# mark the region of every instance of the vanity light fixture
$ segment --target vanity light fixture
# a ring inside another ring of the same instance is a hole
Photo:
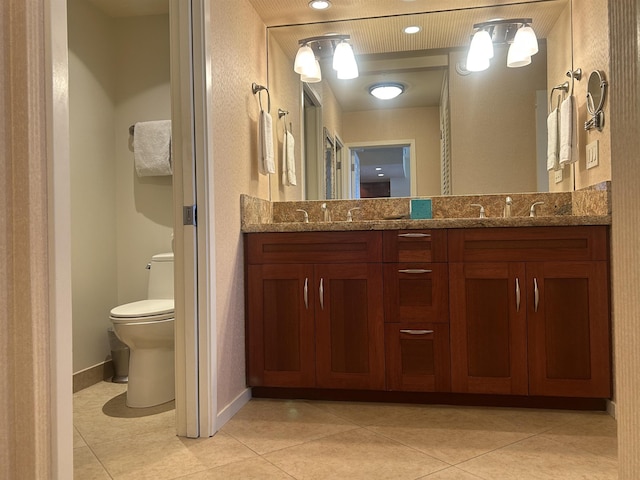
[[[507,59],[507,66],[511,68],[526,66],[531,63],[531,57],[538,52],[538,44],[536,35],[531,26],[532,18],[518,18],[516,19],[498,19],[476,24],[472,27],[476,30],[473,36],[467,57],[466,70],[474,72],[485,70],[490,67],[490,61],[493,56],[493,44],[510,44]]]
[[[372,85],[369,89],[369,93],[375,97],[382,100],[388,100],[393,99],[397,97],[404,92],[404,85],[397,83],[379,83]]]
[[[331,7],[331,2],[327,0],[313,0],[308,3],[309,7],[318,10],[322,10],[327,9]]]
[[[319,59],[332,55],[332,68],[337,71],[337,79],[352,79],[358,77],[359,73],[352,47],[348,42],[351,36],[347,35],[332,34],[328,35],[306,38],[298,41],[300,46],[294,62],[294,72],[301,74],[301,80],[308,83],[312,83],[321,81],[321,73]]]

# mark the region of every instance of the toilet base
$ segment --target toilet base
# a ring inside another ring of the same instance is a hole
[[[134,408],[144,408],[159,405],[175,399],[175,379],[174,348],[156,348],[154,349],[132,349],[130,355],[129,374],[126,399],[126,406]]]

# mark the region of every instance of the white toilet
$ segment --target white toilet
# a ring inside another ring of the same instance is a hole
[[[128,384],[126,402],[127,406],[138,408],[154,406],[173,400],[175,396],[174,333],[174,253],[161,253],[153,256],[150,265],[147,299],[118,306],[111,310],[110,317],[117,337],[130,348]]]

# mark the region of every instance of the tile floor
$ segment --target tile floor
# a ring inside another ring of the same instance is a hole
[[[126,385],[103,382],[74,394],[74,447],[76,480],[107,479],[163,480],[256,479],[347,479],[508,480],[545,479],[617,479],[616,422],[604,412],[585,412],[310,401],[252,400],[212,438],[192,439],[175,437],[173,403],[149,409],[129,409],[124,405]]]

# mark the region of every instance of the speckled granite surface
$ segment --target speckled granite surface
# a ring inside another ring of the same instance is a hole
[[[524,193],[508,194],[512,199],[512,215],[509,219],[502,216],[507,195],[476,195],[423,197],[432,199],[433,220],[413,220],[409,218],[410,198],[390,198],[351,200],[336,200],[326,201],[332,221],[324,223],[321,208],[323,201],[271,202],[242,194],[242,232],[256,232],[337,231],[360,230],[466,228],[545,226],[582,225],[611,225],[610,192],[610,181],[577,192],[555,193]],[[535,202],[545,202],[536,207],[536,217],[529,217],[530,206]],[[486,218],[478,218],[479,208],[470,204],[479,204],[484,207]],[[352,212],[353,222],[347,222],[347,212],[356,207]],[[299,209],[308,212],[309,223],[303,223],[304,215]]]

